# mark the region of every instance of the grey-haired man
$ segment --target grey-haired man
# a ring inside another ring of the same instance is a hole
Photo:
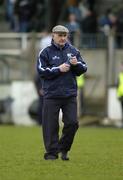
[[[52,30],[52,40],[51,45],[40,51],[39,56],[37,63],[37,69],[39,74],[43,81],[44,100],[43,109],[43,116],[42,120],[43,134],[44,143],[46,151],[44,155],[44,160],[54,160],[58,158],[58,153],[61,153],[61,160],[69,160],[68,156],[68,152],[71,148],[75,134],[78,128],[77,113],[77,103],[76,99],[77,93],[77,89],[76,76],[79,76],[87,71],[87,66],[80,54],[80,52],[68,42],[68,36],[69,32],[67,28],[61,25],[56,25]],[[59,112],[61,108],[63,115],[63,122],[64,124],[61,137],[59,137]]]

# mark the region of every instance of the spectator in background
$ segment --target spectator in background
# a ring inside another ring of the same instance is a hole
[[[0,0],[0,6],[4,4],[4,0]]]
[[[43,49],[50,45],[51,45],[52,36],[51,35],[47,30],[44,30],[43,32],[43,36],[40,41],[40,49]]]
[[[97,17],[95,12],[88,9],[87,14],[86,12],[86,16],[81,23],[82,32],[85,33],[93,34],[97,33]]]
[[[116,43],[118,48],[119,48],[123,47],[123,8],[121,8],[119,12],[118,12],[116,24]]]
[[[42,80],[40,76],[38,76],[40,75],[36,73],[34,80],[34,82],[37,92],[38,96],[38,100],[37,115],[37,121],[40,126],[42,123],[42,116],[43,102],[43,93],[42,84]]]
[[[43,101],[43,94],[42,83],[42,79],[38,73],[36,73],[34,78],[34,82],[38,97],[38,100],[35,100],[31,106],[30,105],[29,113],[31,117],[37,121],[39,125],[42,125],[42,117]],[[52,36],[51,35],[47,30],[44,30],[43,32],[43,36],[40,41],[39,47],[37,47],[41,50],[42,50],[48,46],[51,45]]]
[[[32,19],[32,17],[33,17],[36,10],[36,2],[33,0],[16,0],[14,10],[16,18],[17,23],[18,21],[18,27],[19,25],[18,30],[20,32],[29,32],[30,30],[30,23]]]
[[[81,14],[81,10],[79,8],[79,1],[74,1],[76,2],[72,5],[69,5],[67,9],[68,12],[68,16],[70,14],[75,14],[76,18],[76,20],[79,24],[81,22],[81,18],[82,18]]]
[[[40,76],[38,76],[40,75],[36,73],[34,81],[35,82],[35,86],[37,90],[38,98],[39,96],[38,111],[38,119],[37,119],[40,125],[41,123],[42,125],[42,116],[43,102],[43,93],[42,84],[42,80]],[[43,33],[43,36],[40,42],[40,47],[39,47],[41,50],[45,48],[50,45],[51,45],[52,36],[51,35],[46,29]]]
[[[37,92],[38,98],[36,99],[31,103],[29,107],[28,112],[31,118],[36,121],[37,124],[41,125],[42,123],[42,117],[43,101],[43,94],[42,85],[42,81],[39,75],[36,73],[34,79],[34,84]]]
[[[99,27],[99,31],[105,35],[108,36],[110,32],[114,27],[115,29],[116,18],[114,14],[112,13],[111,9],[107,9],[104,15],[100,17],[98,23]]]
[[[88,5],[88,9],[92,10],[90,11],[95,11],[95,1],[97,0],[86,0]]]
[[[77,102],[78,104],[77,108],[78,106],[78,117],[80,118],[84,113],[84,90],[85,78],[83,74],[82,75],[77,77],[77,81],[78,91],[78,95],[77,98],[78,96]]]
[[[40,126],[42,123],[42,117],[43,101],[43,93],[42,84],[42,80],[40,76],[38,76],[40,75],[36,73],[35,77],[34,78],[34,82],[37,92],[38,96],[37,111],[37,121]],[[46,30],[43,32],[43,36],[40,42],[40,47],[39,47],[41,50],[45,48],[51,44],[51,42],[52,38],[50,33]]]
[[[47,25],[45,21],[46,21],[46,16],[45,18],[46,14],[45,16],[46,12],[45,14],[46,10],[46,7],[44,1],[46,0],[35,0],[35,11],[31,19],[30,24],[30,30],[32,30],[36,32],[40,32],[43,31],[44,27]]]
[[[7,0],[5,1],[6,9],[6,16],[7,20],[10,24],[10,28],[12,31],[16,31],[16,22],[14,12],[14,8],[16,0]]]
[[[83,43],[85,47],[94,48],[96,47],[96,35],[98,27],[97,18],[96,14],[95,12],[88,9],[86,16],[82,21],[81,24],[82,33],[82,37],[84,37],[84,34],[86,39],[83,39]]]
[[[75,38],[78,38],[78,42],[80,38],[80,26],[78,22],[76,20],[76,15],[74,14],[69,14],[68,20],[68,24],[67,22],[66,27],[68,28],[69,32],[69,39],[72,44],[75,45]]]
[[[120,74],[119,72],[118,78],[117,91],[117,95],[119,99],[121,104],[122,118],[122,128],[123,126],[123,61],[121,64]]]
[[[86,5],[85,1],[82,0],[79,2],[79,6],[78,6],[81,13],[81,21],[85,18],[87,13],[88,9]]]

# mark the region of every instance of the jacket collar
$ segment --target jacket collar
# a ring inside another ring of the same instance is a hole
[[[54,47],[60,50],[66,49],[69,45],[69,43],[67,41],[63,47],[61,47],[53,41],[53,38],[51,42],[51,43],[53,47]]]

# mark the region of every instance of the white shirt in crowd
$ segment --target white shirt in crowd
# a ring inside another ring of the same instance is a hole
[[[40,43],[40,47],[41,49],[45,48],[51,44],[52,36],[49,34],[45,36],[41,39]]]

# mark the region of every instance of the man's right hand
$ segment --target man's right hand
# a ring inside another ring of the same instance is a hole
[[[61,72],[68,72],[70,69],[70,65],[65,63],[61,64],[59,67]]]

